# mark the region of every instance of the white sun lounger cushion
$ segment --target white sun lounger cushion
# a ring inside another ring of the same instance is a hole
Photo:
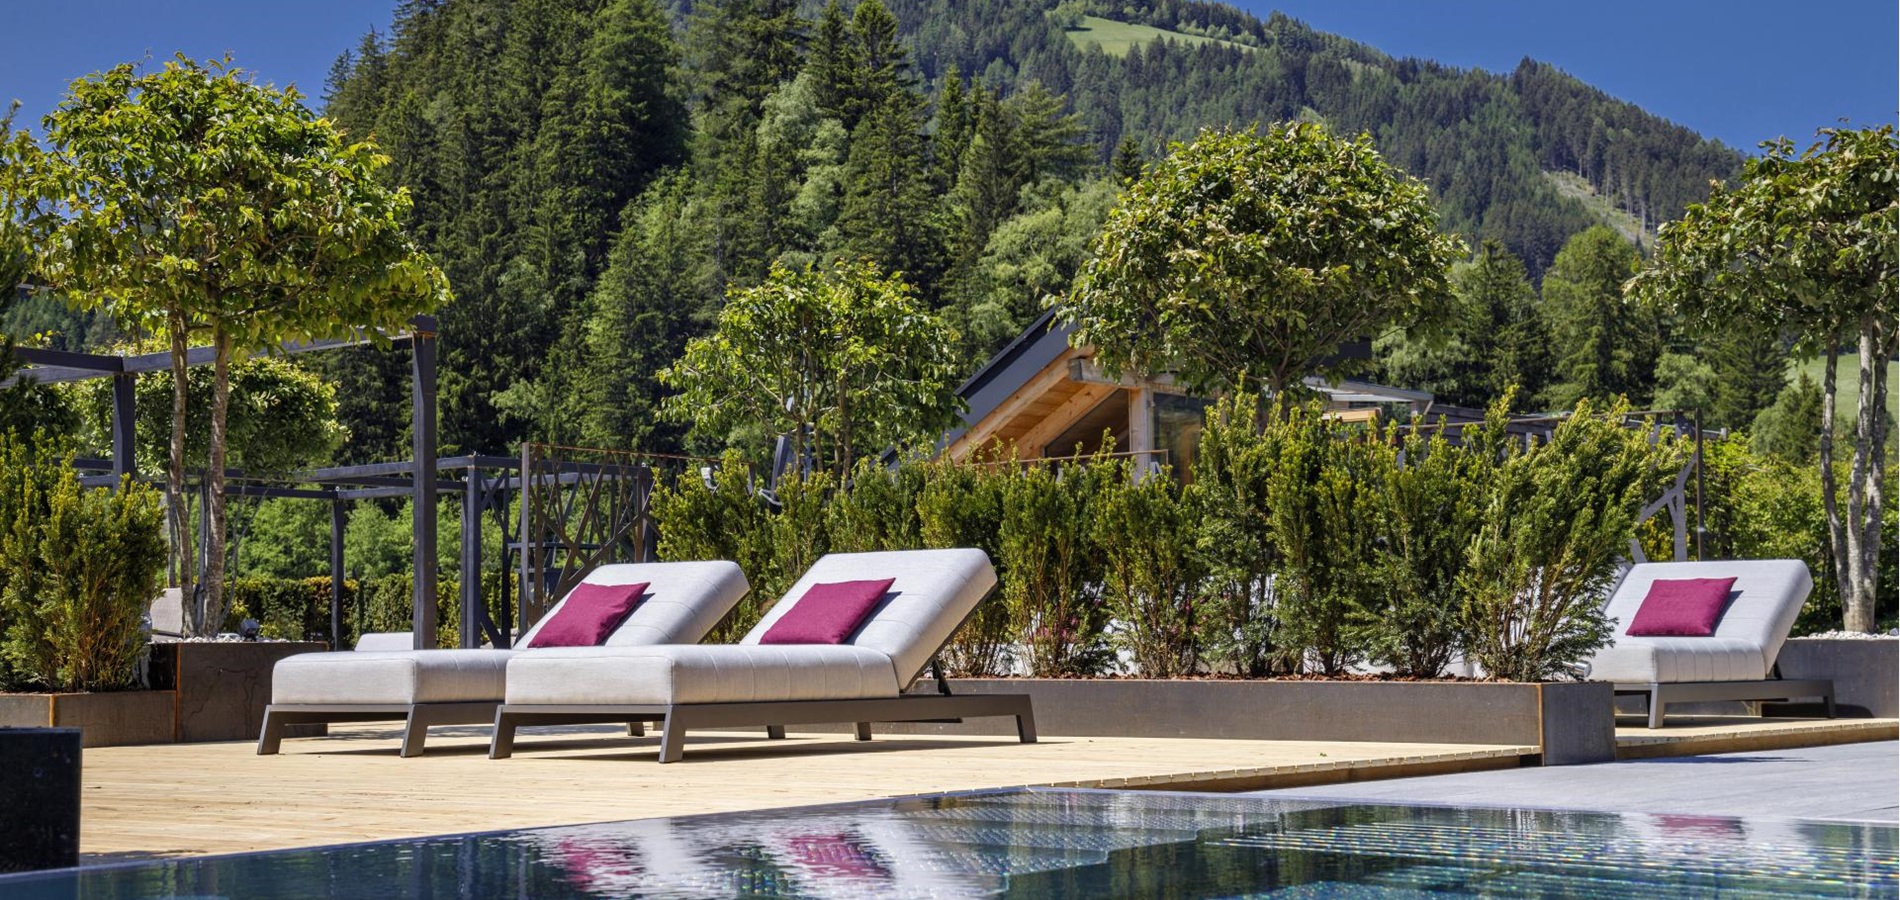
[[[1813,586],[1806,564],[1798,560],[1739,560],[1651,563],[1634,566],[1612,594],[1605,612],[1613,621],[1613,644],[1599,651],[1590,662],[1590,679],[1623,683],[1653,683],[1762,680],[1768,676],[1781,647]],[[1711,637],[1642,637],[1623,634],[1656,580],[1735,577],[1734,595]]]
[[[519,654],[510,661],[506,680],[506,702],[512,704],[636,705],[753,702],[894,697],[900,692],[891,658],[880,651],[847,645],[677,645],[648,647],[556,648]]]
[[[506,688],[507,660],[525,651],[495,649],[354,651],[302,654],[277,662],[272,681],[273,704],[363,705],[501,701]],[[693,643],[708,633],[749,588],[740,567],[728,561],[701,562],[617,564],[598,567],[583,580],[596,584],[649,583],[645,598],[606,642],[607,646],[634,646],[645,643]],[[525,644],[539,629],[539,622],[518,643]],[[564,600],[547,614],[558,611]]]
[[[908,685],[997,583],[997,577],[986,553],[977,548],[829,554],[815,562],[742,640],[741,644],[754,645],[813,584],[894,578],[886,598],[845,643],[882,652],[894,661],[899,684]]]

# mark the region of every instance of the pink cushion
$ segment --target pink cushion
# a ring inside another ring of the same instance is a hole
[[[1655,581],[1626,631],[1629,636],[1710,636],[1726,607],[1735,578],[1705,578]]]
[[[527,648],[599,646],[622,624],[638,604],[649,585],[645,583],[621,585],[601,585],[582,582],[574,588],[563,603],[527,644]]]
[[[894,578],[815,584],[759,638],[760,644],[839,644],[857,629],[894,582]]]

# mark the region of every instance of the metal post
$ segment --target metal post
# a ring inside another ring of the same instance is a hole
[[[413,362],[412,382],[413,488],[413,553],[414,587],[412,606],[413,646],[417,649],[434,648],[436,644],[437,540],[436,514],[437,396],[435,322],[432,317],[417,317],[414,321],[411,341]]]
[[[330,556],[330,573],[332,594],[330,614],[333,650],[344,650],[343,612],[343,596],[345,587],[344,552],[346,522],[343,501],[336,499],[331,501]]]
[[[117,374],[112,377],[112,472],[116,482],[136,472],[134,435],[135,431],[135,374]]]
[[[1695,441],[1694,456],[1694,463],[1696,467],[1696,484],[1695,507],[1696,514],[1695,547],[1697,560],[1704,559],[1704,535],[1707,529],[1703,506],[1704,488],[1704,477],[1703,432],[1701,426],[1701,410],[1697,409],[1694,416]]]
[[[519,507],[519,575],[517,595],[518,613],[513,618],[525,634],[530,622],[534,592],[532,581],[538,574],[539,555],[533,549],[532,505],[533,501],[531,481],[534,469],[533,444],[524,441],[521,446],[521,459],[516,496]]]
[[[1134,480],[1139,481],[1146,475],[1153,464],[1155,445],[1153,409],[1153,389],[1144,383],[1129,393],[1129,418],[1128,423],[1129,443],[1128,450],[1132,455]]]
[[[462,502],[460,574],[461,622],[458,645],[463,648],[478,648],[482,637],[478,624],[483,616],[482,593],[482,577],[481,519],[484,479],[478,469],[471,464],[466,471]],[[498,636],[497,646],[506,647],[508,642]]]

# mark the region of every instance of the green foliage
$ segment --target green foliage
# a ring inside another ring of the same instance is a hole
[[[723,559],[733,561],[752,579],[751,590],[708,637],[711,642],[730,643],[744,635],[778,597],[762,579],[770,578],[777,570],[770,540],[768,506],[752,491],[752,473],[737,452],[732,450],[712,472],[710,481],[695,472],[683,473],[671,484],[656,484],[649,502],[651,511],[659,526],[659,557],[664,560]]]
[[[129,479],[114,489],[81,487],[70,456],[16,437],[6,437],[0,449],[0,593],[0,653],[4,653],[6,677],[23,685],[57,691],[109,690],[131,685],[145,642],[140,623],[147,605],[159,591],[166,554],[157,493]]]
[[[1844,496],[1838,497],[1833,446],[1836,357],[1842,346],[1855,341],[1861,360],[1890,360],[1900,336],[1900,197],[1894,188],[1900,175],[1900,147],[1892,124],[1861,130],[1821,129],[1820,140],[1799,154],[1786,138],[1764,144],[1765,154],[1747,161],[1738,185],[1713,187],[1707,203],[1690,205],[1682,219],[1663,229],[1655,259],[1633,283],[1636,294],[1680,317],[1705,334],[1747,329],[1762,339],[1793,336],[1798,354],[1827,356],[1822,378],[1823,409],[1818,454],[1833,557],[1847,629],[1873,629],[1883,543],[1887,442],[1892,429],[1886,364],[1861,368],[1852,462]]]
[[[201,64],[182,56],[151,73],[127,63],[73,83],[63,103],[43,120],[46,147],[10,142],[3,163],[21,186],[6,217],[21,216],[33,240],[36,274],[73,301],[106,308],[125,326],[164,336],[170,348],[174,392],[166,493],[175,573],[188,589],[194,564],[183,499],[187,415],[186,348],[194,340],[207,337],[213,352],[206,463],[208,514],[200,601],[186,604],[186,630],[202,635],[223,620],[226,443],[230,365],[235,355],[276,350],[283,341],[351,337],[359,329],[395,330],[448,297],[447,281],[403,231],[411,200],[406,190],[389,188],[378,173],[389,161],[372,142],[347,142],[340,130],[302,105],[298,93],[259,86],[225,60]]]
[[[893,470],[872,459],[861,460],[844,486],[824,511],[825,530],[832,552],[862,552],[921,548],[925,546],[920,498],[926,484],[926,466],[920,458],[903,459]],[[955,543],[942,546],[970,546]]]
[[[1118,485],[1105,487],[1089,522],[1092,539],[1100,550],[1104,574],[1103,602],[1112,620],[1110,643],[1128,655],[1136,670],[1146,677],[1165,678],[1192,674],[1199,670],[1203,655],[1202,586],[1206,574],[1199,555],[1182,551],[1193,546],[1197,531],[1193,511],[1179,483],[1167,472],[1149,473],[1131,485],[1118,484],[1134,475],[1133,467],[1125,462],[1105,467]]]
[[[922,546],[935,548],[956,547],[979,547],[1000,565],[1006,482],[1000,467],[965,466],[939,460],[924,469],[924,482],[917,496],[917,515]],[[1015,643],[1019,630],[1011,605],[998,596],[982,604],[943,652],[942,658],[948,672],[969,676],[999,676],[1009,674],[1015,661]]]
[[[1283,653],[1279,641],[1280,613],[1275,604],[1274,575],[1281,567],[1281,553],[1266,499],[1279,462],[1280,440],[1259,428],[1259,396],[1237,392],[1209,407],[1194,464],[1194,478],[1189,490],[1199,524],[1191,550],[1208,569],[1201,622],[1208,651],[1235,674],[1252,677],[1272,674]]]
[[[680,359],[658,377],[680,392],[664,401],[667,415],[718,436],[740,428],[754,428],[753,434],[789,434],[800,458],[810,452],[823,470],[847,473],[858,457],[894,446],[907,447],[932,440],[953,420],[959,400],[955,395],[954,333],[920,303],[899,276],[884,276],[869,263],[839,263],[826,271],[774,268],[764,285],[733,291],[713,334],[690,341]]]
[[[229,370],[229,397],[225,428],[228,466],[259,476],[279,475],[324,464],[349,436],[337,420],[337,388],[296,363],[283,358],[257,357],[234,361]],[[163,477],[170,446],[174,391],[171,371],[159,371],[142,374],[134,387],[135,457],[139,471],[150,477]],[[202,470],[209,460],[214,372],[202,366],[186,370],[185,462],[189,469]],[[96,446],[109,446],[112,409],[112,379],[94,379],[78,388],[89,441]]]
[[[1400,435],[1388,430],[1383,443],[1397,452],[1375,456],[1384,477],[1372,485],[1382,514],[1372,564],[1378,574],[1370,581],[1382,589],[1362,624],[1370,656],[1402,675],[1430,678],[1442,673],[1455,653],[1467,646],[1469,638],[1461,612],[1472,602],[1465,580],[1466,554],[1481,530],[1508,436],[1503,425],[1513,397],[1508,393],[1493,404],[1483,424],[1459,429],[1458,444],[1451,443],[1442,425],[1427,434],[1416,421]]]
[[[1002,597],[1022,631],[1026,668],[1033,677],[1057,677],[1099,674],[1106,666],[1109,656],[1103,633],[1108,617],[1101,596],[1105,563],[1099,545],[1090,538],[1088,523],[1104,493],[1121,483],[1119,468],[1107,465],[1056,466],[1030,463],[1020,475],[1006,479],[1003,490],[1000,550]]]
[[[1750,431],[1751,450],[1758,455],[1775,457],[1788,462],[1799,464],[1811,461],[1817,452],[1823,423],[1823,399],[1820,387],[1804,371],[1795,382],[1784,387],[1773,405],[1756,416]]]
[[[1282,561],[1275,578],[1280,629],[1289,644],[1301,648],[1304,660],[1326,675],[1337,675],[1363,658],[1368,647],[1359,625],[1374,613],[1374,606],[1385,593],[1375,539],[1385,526],[1379,484],[1390,465],[1390,449],[1364,426],[1337,422],[1314,406],[1284,406],[1270,417],[1268,429],[1278,447],[1277,464],[1267,479],[1264,503]]]
[[[1555,355],[1555,382],[1545,390],[1545,406],[1568,409],[1584,398],[1604,403],[1623,396],[1640,405],[1650,401],[1660,344],[1660,322],[1652,309],[1624,296],[1623,283],[1633,275],[1640,260],[1636,246],[1610,228],[1598,225],[1571,238],[1558,254],[1543,283],[1543,299]]]
[[[1312,373],[1334,378],[1352,373],[1354,361],[1334,359],[1340,345],[1395,324],[1425,327],[1450,315],[1451,299],[1445,276],[1459,242],[1440,233],[1425,187],[1389,166],[1366,140],[1338,139],[1311,122],[1269,127],[1263,134],[1211,130],[1156,165],[1117,205],[1058,315],[1076,328],[1072,341],[1096,346],[1098,360],[1111,371],[1176,372],[1197,388],[1243,387],[1232,380],[1251,365],[1257,382],[1278,393]]]
[[[328,577],[288,578],[238,577],[230,581],[231,607],[222,629],[235,632],[243,618],[257,620],[264,638],[331,642],[331,582]],[[345,581],[342,608],[343,638],[335,647],[351,648],[364,633],[410,631],[413,612],[413,579],[407,572]],[[438,581],[436,611],[438,623],[437,647],[458,647],[460,628],[460,580],[446,577]],[[483,572],[482,593],[492,621],[501,621],[501,601],[513,593],[506,583],[514,573]]]
[[[1449,277],[1457,305],[1442,329],[1403,328],[1380,336],[1374,345],[1386,382],[1434,392],[1437,402],[1483,408],[1515,386],[1520,401],[1542,389],[1552,366],[1550,340],[1536,295],[1529,282],[1522,262],[1496,241],[1485,241],[1474,258],[1454,266]]]
[[[1652,445],[1646,430],[1622,427],[1627,407],[1617,403],[1599,411],[1586,400],[1556,428],[1549,443],[1519,451],[1514,448],[1503,458],[1462,578],[1469,599],[1464,609],[1464,627],[1470,631],[1469,656],[1497,679],[1533,681],[1556,677],[1608,641],[1611,633],[1599,607],[1605,593],[1613,584],[1619,559],[1627,553],[1637,512],[1675,475],[1683,450],[1668,436]]]

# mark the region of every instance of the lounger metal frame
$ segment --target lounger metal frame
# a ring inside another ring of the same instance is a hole
[[[1789,701],[1802,698],[1820,697],[1825,704],[1827,718],[1836,717],[1833,681],[1824,679],[1768,679],[1747,681],[1616,683],[1613,688],[1616,695],[1642,695],[1647,697],[1647,727],[1653,729],[1662,727],[1666,706],[1670,703],[1706,701]]]
[[[272,704],[267,706],[257,748],[258,755],[278,754],[286,726],[297,724],[379,721],[401,721],[405,723],[400,753],[402,757],[420,756],[423,752],[428,728],[436,725],[482,724],[491,721],[499,701],[402,704]]]
[[[687,729],[767,725],[769,738],[783,738],[785,725],[855,722],[857,741],[870,741],[872,722],[956,721],[979,717],[1015,717],[1019,741],[1033,744],[1037,739],[1030,695],[1022,694],[954,695],[939,693],[915,693],[886,698],[650,705],[590,705],[502,704],[496,711],[489,757],[496,760],[511,756],[518,726],[565,724],[656,722],[661,730],[660,763],[681,761]]]

